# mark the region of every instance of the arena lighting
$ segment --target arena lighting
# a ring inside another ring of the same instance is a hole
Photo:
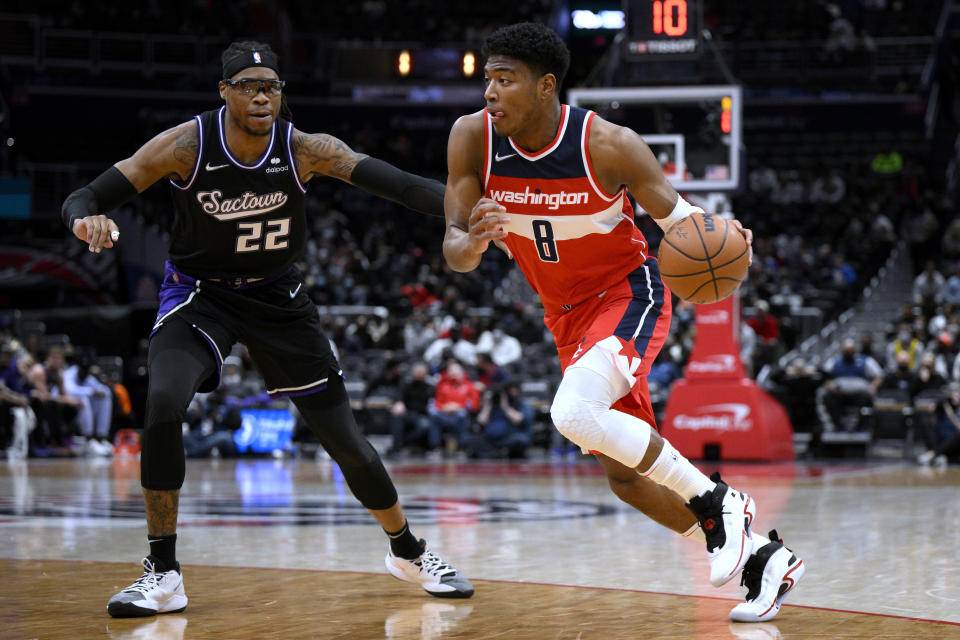
[[[411,70],[411,56],[409,51],[404,50],[399,53],[397,68],[401,76],[408,76]]]
[[[590,30],[600,29],[613,30],[622,29],[625,25],[625,15],[623,11],[615,10],[604,10],[595,12],[590,10],[572,10],[571,15],[573,26],[579,29]]]
[[[464,54],[462,62],[462,70],[464,76],[473,76],[476,70],[476,61],[474,53],[469,51]]]

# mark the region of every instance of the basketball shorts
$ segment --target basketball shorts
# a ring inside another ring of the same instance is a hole
[[[245,345],[271,396],[299,396],[323,391],[333,376],[342,377],[342,370],[321,327],[317,308],[303,290],[298,272],[291,270],[275,278],[255,280],[239,279],[232,282],[194,278],[181,272],[168,260],[164,280],[159,293],[160,305],[151,337],[166,323],[180,318],[195,328],[210,346],[217,363],[217,373],[203,382],[198,391],[209,392],[218,386],[223,361],[237,341]]]
[[[623,280],[597,295],[583,301],[569,309],[549,310],[543,320],[554,337],[563,371],[594,346],[601,348],[612,358],[618,369],[631,386],[630,391],[611,407],[640,418],[656,428],[656,423],[646,378],[668,335],[671,318],[671,294],[661,279],[656,258],[651,257]]]

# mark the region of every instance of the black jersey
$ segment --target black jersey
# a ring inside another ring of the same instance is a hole
[[[244,165],[232,155],[226,145],[225,128],[226,107],[196,115],[199,145],[195,167],[184,185],[171,180],[175,211],[169,252],[172,263],[183,272],[200,278],[271,277],[285,272],[301,256],[306,240],[305,187],[300,180],[291,150],[292,123],[279,119],[273,125],[267,150],[253,165]]]

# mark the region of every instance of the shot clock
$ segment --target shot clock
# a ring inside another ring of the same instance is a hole
[[[701,0],[624,0],[627,33],[626,52],[630,57],[658,57],[693,56],[699,53],[702,22],[702,7]]]

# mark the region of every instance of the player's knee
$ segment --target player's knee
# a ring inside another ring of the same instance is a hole
[[[161,380],[156,383],[151,382],[148,394],[145,428],[149,429],[157,425],[174,424],[179,428],[183,421],[189,399],[184,399],[174,385],[166,384]]]
[[[598,410],[603,411],[608,407],[599,407],[594,403],[574,393],[565,393],[560,389],[554,399],[550,411],[553,422],[558,431],[569,440],[582,447],[589,450],[596,449],[604,439],[604,431],[602,425],[597,421],[596,414]]]

